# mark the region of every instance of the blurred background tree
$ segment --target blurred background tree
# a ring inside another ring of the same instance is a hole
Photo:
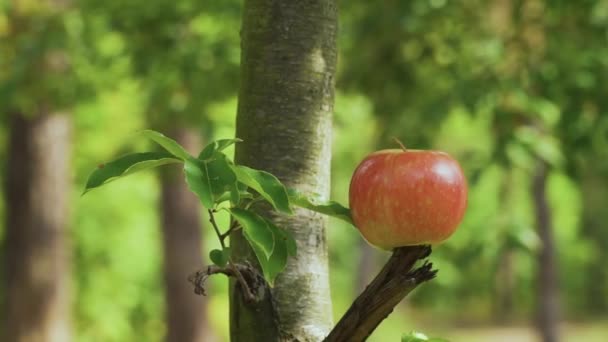
[[[408,147],[442,149],[459,159],[470,181],[469,208],[463,224],[451,240],[436,248],[432,258],[440,270],[438,278],[420,289],[376,330],[370,341],[392,340],[414,327],[456,341],[534,340],[533,326],[543,326],[543,341],[566,340],[603,341],[608,334],[608,269],[603,265],[607,255],[608,143],[608,1],[478,0],[423,0],[372,2],[358,0],[340,3],[339,53],[332,167],[332,197],[346,204],[350,177],[358,162],[370,151],[393,146],[392,137],[400,138]],[[168,169],[159,182],[148,173],[97,191],[94,196],[79,197],[87,173],[99,163],[142,146],[135,132],[145,127],[157,128],[175,137],[192,137],[194,151],[206,140],[234,135],[238,74],[241,1],[202,2],[136,1],[4,1],[0,2],[0,165],[3,171],[0,238],[2,251],[2,319],[1,334],[15,334],[8,327],[47,334],[57,330],[79,341],[157,341],[172,335],[171,299],[163,289],[173,280],[184,297],[189,295],[178,279],[188,266],[171,275],[162,266],[205,264],[203,250],[215,247],[195,205],[182,196]],[[368,247],[354,229],[331,219],[328,235],[334,316],[339,317],[388,255]],[[207,321],[219,340],[228,340],[227,283],[222,279],[211,279]],[[201,307],[179,307],[176,316],[193,318],[190,327],[203,323]],[[186,207],[180,223],[156,209],[171,205]],[[40,313],[41,317],[8,314],[11,307]],[[12,293],[18,288],[28,299]],[[35,271],[42,260],[45,271]],[[63,291],[49,291],[55,285]]]

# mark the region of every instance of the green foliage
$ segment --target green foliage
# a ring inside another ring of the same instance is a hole
[[[289,198],[286,189],[276,177],[271,174],[264,171],[255,170],[248,167],[239,165],[234,168],[238,179],[238,181],[248,186],[257,192],[270,203],[271,203],[276,210],[288,214],[292,214],[292,211],[289,205]]]
[[[242,139],[221,139],[212,142],[205,147],[201,152],[198,157],[198,159],[205,160],[210,158],[217,152],[221,152],[230,146],[238,142],[242,142]]]
[[[438,338],[430,338],[428,337],[424,334],[420,332],[414,331],[411,332],[403,335],[402,334],[401,342],[426,342],[424,341],[431,342],[448,342],[450,341],[444,339]]]
[[[291,235],[286,231],[279,228],[270,221],[262,217],[251,211],[236,208],[230,209],[232,215],[240,224],[243,228],[244,236],[251,245],[254,252],[259,262],[266,279],[272,284],[275,278],[286,266],[288,255],[295,256],[297,249],[295,241]]]
[[[167,164],[176,163],[181,162],[171,154],[163,152],[145,152],[143,153],[135,153],[126,155],[106,164],[100,164],[97,169],[90,176],[85,187],[85,193],[95,188],[114,180],[142,170],[148,169]]]
[[[97,169],[90,175],[85,187],[85,192],[114,180],[136,172],[169,163],[184,163],[185,180],[190,190],[197,195],[201,202],[209,211],[211,215],[218,210],[220,204],[229,199],[232,206],[227,210],[240,226],[246,239],[250,244],[258,260],[267,281],[272,284],[277,275],[285,268],[288,256],[295,256],[297,251],[296,243],[290,233],[276,226],[269,220],[248,209],[255,201],[264,200],[270,204],[279,212],[286,214],[292,214],[291,204],[350,221],[350,211],[335,202],[324,204],[316,204],[294,190],[290,190],[291,199],[285,186],[274,176],[269,173],[234,164],[222,151],[240,139],[223,139],[212,142],[203,149],[198,158],[193,157],[177,142],[155,131],[146,130],[142,133],[167,151],[130,154],[108,163]],[[224,238],[214,220],[212,221],[223,250],[212,249],[209,256],[213,264],[224,267],[230,260],[230,249],[224,245]],[[225,235],[236,227],[231,227]]]
[[[193,159],[187,151],[180,145],[175,141],[158,132],[150,130],[144,130],[142,134],[155,142],[161,146],[168,152],[174,156],[184,161],[188,160]]]
[[[211,182],[206,162],[198,160],[191,161],[191,160],[184,161],[184,170],[187,184],[190,190],[196,194],[206,208],[212,208],[214,204],[214,200]]]
[[[288,193],[290,202],[298,206],[317,212],[340,219],[352,225],[353,223],[349,209],[334,201],[329,201],[325,202],[315,199],[310,196],[306,196],[293,189],[289,189]]]
[[[225,267],[229,260],[230,256],[230,252],[231,252],[229,247],[226,247],[221,250],[215,249],[210,251],[209,256],[210,260],[216,265],[220,267]]]

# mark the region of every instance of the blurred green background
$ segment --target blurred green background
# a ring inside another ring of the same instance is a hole
[[[604,209],[608,201],[608,0],[466,0],[356,1],[340,2],[339,59],[334,124],[332,175],[332,198],[347,205],[349,178],[360,160],[373,150],[394,147],[393,136],[411,148],[445,150],[461,162],[469,181],[469,207],[462,226],[450,240],[435,249],[431,259],[440,271],[438,278],[416,290],[376,331],[369,341],[395,341],[402,333],[415,329],[456,341],[535,341],[541,270],[553,266],[559,306],[559,333],[564,341],[605,341],[608,335],[608,211]],[[71,319],[76,341],[161,341],[166,331],[162,268],[163,257],[159,213],[159,180],[153,172],[137,175],[80,197],[87,176],[97,165],[123,153],[151,148],[136,132],[147,127],[168,131],[178,125],[193,127],[205,141],[233,136],[238,87],[241,1],[93,0],[73,1],[0,0],[0,169],[6,170],[11,113],[34,117],[42,104],[67,113],[74,131],[71,138],[69,247],[71,251]],[[389,255],[368,247],[354,228],[333,219],[328,229],[334,314],[337,320]],[[208,319],[219,341],[228,340],[228,301],[226,280],[218,276],[209,285]],[[204,251],[218,247],[210,227],[203,225]],[[540,257],[548,239],[552,240],[554,266]],[[536,218],[546,202],[551,224],[539,225]],[[6,203],[0,203],[0,216],[5,217]]]

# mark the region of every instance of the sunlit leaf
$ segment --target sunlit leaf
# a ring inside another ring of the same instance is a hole
[[[165,152],[147,152],[143,153],[135,153],[126,155],[105,164],[101,164],[96,170],[92,172],[87,181],[85,188],[84,193],[108,183],[112,181],[140,171],[171,163],[180,163],[181,161],[170,154]]]
[[[401,339],[401,342],[420,342],[429,341],[429,338],[424,334],[420,332],[414,331],[411,332],[403,335]]]
[[[204,160],[213,157],[215,152],[220,152],[231,145],[238,142],[242,142],[241,139],[236,138],[234,139],[222,139],[214,141],[206,146],[199,154],[198,159]]]
[[[328,201],[324,202],[311,198],[311,196],[307,196],[300,193],[294,189],[288,189],[289,201],[294,205],[330,216],[335,217],[347,222],[352,225],[353,223],[349,209],[334,201]]]
[[[275,246],[274,236],[271,229],[263,218],[254,212],[238,208],[231,208],[229,211],[242,227],[245,236],[252,246],[254,245],[261,249],[264,253],[264,259],[267,260],[272,253]]]
[[[285,230],[278,227],[268,220],[266,220],[273,233],[275,241],[275,249],[276,251],[276,246],[280,244],[284,244],[288,255],[293,256],[297,255],[297,246],[296,242],[291,233]]]
[[[144,130],[142,133],[148,138],[152,140],[158,144],[162,147],[167,151],[176,157],[181,159],[185,161],[193,158],[184,148],[175,141],[156,131],[150,130]]]
[[[269,258],[265,260],[259,256],[258,257],[265,278],[269,283],[272,286],[276,277],[285,269],[287,262],[289,256],[295,256],[297,251],[296,243],[291,234],[275,225],[269,220],[265,219],[266,223],[273,233],[275,243],[273,251]],[[256,256],[260,253],[257,251]]]
[[[238,184],[235,182],[230,188],[229,192],[230,194],[230,201],[233,206],[237,206],[240,202],[241,197],[240,192],[238,188]]]
[[[184,164],[184,168],[186,180],[189,189],[197,195],[201,202],[207,209],[211,209],[214,204],[211,182],[206,163],[198,160],[186,160]]]
[[[274,176],[267,172],[252,169],[241,165],[234,166],[234,168],[238,181],[250,187],[257,192],[272,205],[277,210],[284,213],[292,214],[292,211],[289,205],[289,200],[285,186]]]

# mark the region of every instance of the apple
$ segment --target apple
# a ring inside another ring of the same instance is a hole
[[[389,250],[397,247],[426,244],[436,244],[443,241],[452,235],[463,218],[467,204],[467,183],[459,163],[446,153],[437,151],[413,150],[403,148],[377,151],[369,155],[359,164],[351,180],[349,192],[349,203],[354,224],[369,243],[380,248]]]

